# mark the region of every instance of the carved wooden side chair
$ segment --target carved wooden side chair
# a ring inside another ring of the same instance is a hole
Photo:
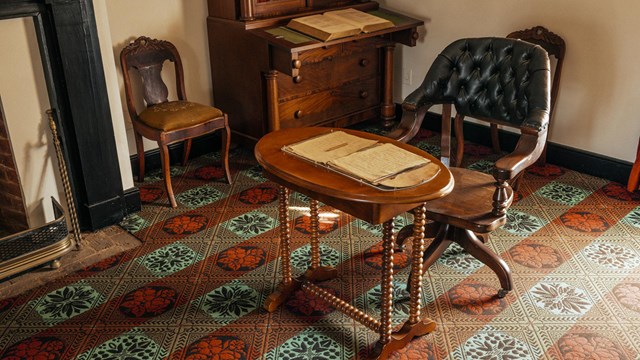
[[[183,166],[187,162],[193,138],[222,129],[222,151],[221,160],[225,173],[227,182],[231,183],[228,161],[230,141],[230,132],[227,115],[217,108],[193,102],[187,101],[184,82],[184,74],[181,59],[175,46],[169,42],[141,36],[124,48],[119,55],[123,73],[127,106],[133,125],[139,162],[139,171],[138,180],[143,182],[145,169],[144,152],[142,137],[157,141],[160,151],[163,176],[168,198],[172,207],[177,206],[171,183],[168,145],[180,141],[184,141]],[[165,60],[174,63],[177,95],[178,100],[168,101],[168,89],[161,76]],[[140,112],[136,109],[129,70],[137,70],[142,83],[146,108]]]
[[[497,296],[505,296],[512,288],[511,272],[507,264],[485,245],[491,232],[505,224],[507,219],[506,213],[513,200],[513,191],[510,184],[519,173],[538,159],[545,146],[550,107],[550,65],[546,51],[539,46],[524,41],[502,38],[475,38],[458,40],[445,48],[431,66],[421,86],[405,98],[403,105],[403,117],[398,127],[388,135],[402,141],[408,141],[418,132],[427,111],[432,105],[441,104],[443,108],[442,117],[441,160],[446,164],[450,163],[451,111],[453,105],[457,112],[454,122],[458,127],[466,116],[519,129],[521,134],[515,150],[496,161],[491,175],[463,168],[451,167],[455,182],[454,190],[449,195],[426,203],[426,216],[433,221],[425,230],[426,237],[435,237],[426,251],[423,264],[425,270],[437,260],[452,242],[457,243],[469,253],[490,267],[498,276],[501,286]],[[411,232],[404,229],[398,234],[398,242],[402,243],[407,237],[402,235]]]

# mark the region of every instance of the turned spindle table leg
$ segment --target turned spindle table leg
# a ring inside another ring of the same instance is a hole
[[[304,277],[311,281],[323,281],[333,279],[337,277],[337,271],[334,267],[320,265],[319,231],[319,217],[318,200],[311,199],[309,204],[310,206],[310,216],[311,234],[310,238],[311,256],[311,264],[309,268],[305,273]]]
[[[383,222],[383,247],[382,260],[381,293],[381,310],[380,321],[381,325],[379,330],[380,338],[378,341],[377,347],[383,348],[391,342],[392,338],[392,328],[391,317],[393,309],[393,260],[394,248],[393,219]]]
[[[421,318],[422,265],[424,250],[425,208],[424,204],[415,209],[414,216],[411,275],[412,279],[410,294],[410,312],[409,317],[400,330],[391,333],[390,318],[393,307],[392,287],[393,275],[393,245],[395,241],[392,232],[392,225],[383,224],[383,250],[382,301],[380,333],[381,337],[375,347],[371,358],[378,359],[386,359],[393,351],[403,348],[415,337],[425,335],[435,330],[436,324],[433,320],[426,318]],[[390,244],[389,250],[385,244]],[[389,293],[384,293],[387,288]],[[389,317],[389,321],[384,320]]]
[[[279,186],[278,190],[279,194],[279,206],[278,210],[279,214],[280,252],[280,257],[282,264],[282,281],[273,293],[269,295],[265,301],[263,306],[267,311],[272,312],[281,304],[285,301],[288,296],[300,287],[300,282],[292,278],[291,257],[291,236],[289,224],[289,216],[288,212],[289,198],[289,190],[283,186]]]

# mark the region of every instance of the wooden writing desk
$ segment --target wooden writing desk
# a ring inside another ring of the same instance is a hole
[[[215,105],[229,114],[229,119],[234,141],[253,145],[264,135],[277,129],[312,126],[344,127],[370,119],[380,119],[384,126],[391,126],[395,117],[395,104],[393,100],[393,72],[394,50],[396,44],[415,46],[419,36],[418,29],[424,21],[383,9],[376,1],[357,0],[209,0],[208,36]],[[354,8],[393,21],[394,27],[360,35],[324,42],[286,28],[286,24],[293,18],[317,14],[346,8]]]
[[[429,159],[441,167],[439,174],[429,182],[413,188],[394,191],[382,191],[281,151],[282,147],[331,131],[330,128],[307,127],[281,130],[266,134],[256,145],[255,155],[267,178],[279,184],[279,218],[283,280],[276,290],[265,300],[264,308],[273,312],[295,290],[301,288],[319,297],[357,321],[381,335],[374,351],[373,358],[384,359],[393,351],[402,348],[416,336],[421,336],[435,330],[435,322],[429,318],[421,319],[422,266],[424,247],[425,202],[448,194],[453,189],[453,178],[449,170],[435,158],[420,149],[377,135],[346,129],[341,130],[358,136],[391,143]],[[335,268],[320,266],[318,231],[318,201],[373,224],[383,224],[383,250],[381,283],[382,291],[382,309],[379,321],[373,318],[314,284],[315,281],[322,281],[337,277]],[[412,261],[412,280],[410,296],[410,314],[402,329],[393,334],[391,325],[394,240],[393,227],[393,218],[401,213],[414,209],[414,229]],[[292,279],[288,202],[289,189],[310,196],[311,232],[311,266],[300,279]]]

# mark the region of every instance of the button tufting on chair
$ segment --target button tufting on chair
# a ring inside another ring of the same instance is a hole
[[[460,39],[444,49],[431,66],[421,86],[404,99],[402,123],[389,136],[406,142],[416,134],[428,109],[433,105],[442,104],[442,131],[441,160],[446,164],[450,164],[451,110],[455,106],[456,114],[454,122],[458,144],[455,162],[458,166],[462,157],[462,123],[465,115],[480,120],[519,128],[521,133],[516,149],[496,162],[491,175],[463,168],[450,168],[455,180],[455,187],[450,195],[426,203],[426,216],[434,221],[425,232],[435,236],[425,253],[423,267],[427,268],[437,260],[452,242],[456,242],[469,253],[487,265],[498,275],[501,287],[497,294],[504,297],[513,287],[510,270],[507,264],[485,245],[490,233],[506,223],[506,213],[513,200],[513,191],[510,184],[520,172],[537,160],[545,146],[550,106],[550,68],[547,53],[539,46],[517,40],[502,38]],[[459,75],[452,74],[449,70],[453,63],[460,68]],[[456,86],[459,91],[451,95]],[[496,56],[484,56],[491,52]]]

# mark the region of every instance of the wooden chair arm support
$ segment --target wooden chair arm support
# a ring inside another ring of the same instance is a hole
[[[522,134],[513,152],[499,159],[495,164],[493,175],[498,181],[508,181],[512,179],[526,168],[535,163],[543,151],[545,143],[547,130],[539,132],[529,132],[523,129]]]
[[[430,106],[425,106],[417,108],[415,104],[404,102],[402,106],[403,111],[400,123],[390,132],[385,136],[395,140],[406,143],[414,137],[418,133],[427,111]]]

